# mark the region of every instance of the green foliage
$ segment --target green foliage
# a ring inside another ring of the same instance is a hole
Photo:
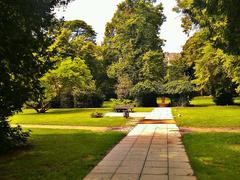
[[[119,99],[129,99],[130,97],[130,90],[133,86],[132,81],[130,80],[128,76],[124,75],[123,75],[119,77],[118,78],[118,84],[116,86],[116,91],[115,91]]]
[[[191,68],[187,70],[189,77],[196,86],[196,90],[202,93],[213,95],[215,103],[219,105],[223,105],[232,104],[236,86],[232,81],[232,76],[230,76],[226,63],[228,64],[234,60],[233,56],[228,55],[222,50],[218,48],[215,48],[213,44],[208,40],[209,32],[205,29],[203,29],[193,35],[186,43],[183,48],[181,59],[187,64],[185,65]]]
[[[179,12],[183,13],[184,17],[182,23],[185,30],[187,32],[197,26],[199,30],[205,33],[205,40],[207,39],[210,43],[216,50],[221,49],[225,57],[228,56],[224,61],[222,61],[221,65],[227,75],[229,79],[238,85],[237,90],[239,94],[240,84],[239,68],[240,66],[239,60],[240,50],[239,52],[240,46],[240,25],[239,21],[240,15],[239,16],[240,6],[240,2],[237,0],[227,1],[229,0],[177,0],[178,4],[176,10]],[[189,19],[186,22],[185,19]]]
[[[19,125],[16,127],[10,127],[10,126],[7,121],[0,121],[0,140],[1,138],[0,145],[0,154],[4,153],[11,149],[19,148],[20,147],[24,147],[29,145],[28,140],[28,139],[30,135],[30,131],[23,132],[21,127]]]
[[[194,87],[192,83],[191,84],[191,80],[194,76],[193,65],[192,61],[191,63],[183,54],[179,57],[176,57],[176,59],[170,62],[172,63],[168,66],[168,72],[166,77],[167,83],[163,85],[163,90],[162,94],[170,98],[170,105],[173,106],[188,106],[190,101],[193,97],[195,93]]]
[[[131,100],[129,99],[116,99],[113,98],[109,100],[112,102],[112,105],[110,106],[115,107],[117,105],[131,105],[135,103]]]
[[[190,81],[188,80],[174,80],[176,81],[171,81],[166,84],[163,86],[164,92],[165,95],[170,98],[171,102],[170,104],[173,106],[186,106],[190,104],[189,102],[193,97],[195,90],[194,92],[194,87]]]
[[[159,81],[150,81],[146,80],[148,81],[140,82],[134,86],[131,92],[131,95],[136,98],[136,101],[138,106],[149,107],[154,107],[158,106],[157,104],[157,100],[156,98],[163,93],[163,87],[161,82]]]
[[[1,0],[0,5],[1,8],[0,15],[0,61],[0,120],[1,124],[5,124],[7,117],[13,114],[17,111],[20,111],[23,104],[28,98],[32,92],[39,90],[39,79],[48,69],[51,64],[48,58],[40,58],[46,56],[46,49],[52,43],[52,38],[47,36],[50,30],[50,28],[55,22],[54,14],[51,12],[56,5],[65,4],[70,0],[56,0],[52,1],[48,0],[35,0],[15,1]],[[14,135],[10,133],[2,136],[1,135],[1,142],[5,142],[6,147],[13,142],[9,137]],[[13,131],[9,126],[4,125],[0,127],[2,132],[7,133]]]
[[[162,81],[165,74],[165,65],[163,61],[164,57],[162,50],[163,40],[159,38],[159,34],[160,28],[165,18],[162,12],[163,9],[161,4],[153,5],[153,1],[140,0],[132,1],[127,1],[127,0],[119,4],[118,8],[114,15],[111,22],[107,24],[105,33],[104,46],[105,49],[104,54],[104,59],[106,59],[108,63],[108,76],[118,80],[124,76],[127,76],[134,87],[139,83],[146,81]],[[143,94],[146,95],[146,91],[137,95]],[[117,87],[122,86],[121,83]],[[135,95],[134,98],[138,98]]]
[[[228,105],[233,104],[233,99],[235,91],[234,92],[235,87],[225,70],[224,67],[223,63],[228,61],[232,57],[225,54],[224,53],[221,49],[215,49],[209,42],[205,42],[205,46],[203,46],[200,50],[201,53],[198,54],[198,59],[196,59],[195,64],[195,72],[196,80],[194,80],[194,82],[197,86],[199,91],[205,89],[205,91],[209,91],[209,92],[214,98],[214,102],[218,105]]]
[[[83,92],[93,92],[95,89],[95,84],[93,80],[92,81],[92,76],[90,71],[84,61],[79,58],[76,58],[72,59],[68,57],[59,64],[56,69],[50,71],[41,79],[42,83],[45,88],[45,94],[48,96],[52,96],[52,98],[54,97],[63,95],[64,96],[69,95],[75,98]]]
[[[102,107],[104,99],[104,97],[102,93],[97,91],[92,91],[94,92],[85,91],[87,92],[83,92],[79,94],[78,94],[75,100],[76,101],[75,103],[75,107],[87,108],[91,108]]]
[[[164,57],[163,53],[162,53],[155,51],[149,51],[145,53],[142,59],[143,63],[143,66],[141,70],[140,71],[142,78],[142,79],[152,81],[160,80],[165,76],[166,72],[166,66],[163,61]]]
[[[77,57],[81,59],[85,60],[85,62],[89,68],[98,88],[101,89],[102,84],[105,80],[106,74],[104,67],[102,56],[102,49],[96,45],[96,34],[92,27],[83,21],[79,20],[72,21],[65,21],[61,27],[56,38],[53,44],[49,47],[49,51],[60,57],[64,59],[68,57],[72,57],[73,58]]]
[[[86,92],[90,93],[95,91],[95,82],[93,81],[91,73],[84,61],[79,58],[70,59],[72,57],[68,57],[57,64],[55,69],[51,70],[47,73],[41,78],[41,84],[44,89],[44,94],[40,93],[41,94],[35,94],[27,104],[29,106],[33,108],[38,112],[43,113],[49,109],[51,100],[57,97],[60,97],[60,101],[61,107],[77,107],[77,97]]]

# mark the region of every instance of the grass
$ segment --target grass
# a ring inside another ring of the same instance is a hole
[[[82,179],[99,161],[107,152],[115,144],[125,135],[119,132],[107,132],[101,133],[79,130],[56,130],[34,129],[31,137],[31,141],[33,145],[30,149],[23,150],[19,150],[0,157],[0,179],[3,180],[19,179],[17,180],[36,179],[43,179],[47,180],[56,179]]]
[[[213,106],[215,105],[211,96],[198,96],[200,97],[195,97],[190,103],[191,105],[196,106],[201,106],[199,107],[204,106]]]
[[[49,125],[70,125],[75,126],[73,125],[84,126],[92,126],[107,127],[126,126],[128,121],[124,118],[118,117],[111,117],[95,118],[91,118],[91,113],[96,112],[106,113],[112,111],[112,108],[74,108],[70,109],[51,109],[45,113],[43,114],[37,114],[34,110],[30,109],[27,109],[23,110],[23,113],[20,113],[10,118],[10,122],[13,124],[28,124]],[[148,112],[152,111],[153,108],[142,108],[136,107],[138,108],[134,108],[134,112]]]
[[[211,106],[207,107],[196,107],[178,108],[174,108],[173,112],[176,121],[179,126],[190,127],[240,127],[240,106]]]
[[[51,109],[47,112],[43,114],[37,114],[34,110],[30,109],[25,109],[23,112],[16,115],[10,118],[10,122],[14,124],[30,124],[51,125],[69,125],[90,126],[109,127],[116,126],[125,126],[127,122],[128,121],[124,118],[109,117],[97,118],[91,118],[91,113],[95,112],[99,112],[104,113],[111,111],[111,109],[103,108],[95,108],[97,109],[89,108],[75,108],[71,109]]]
[[[186,149],[191,161],[192,166],[197,176],[198,180],[238,180],[240,176],[240,171],[239,167],[240,163],[240,133],[193,133],[184,135],[183,141],[185,145]]]
[[[197,176],[198,180],[238,180],[240,176],[239,166],[240,162],[240,133],[218,133],[210,132],[208,133],[195,133],[185,134],[183,137],[183,142],[190,159],[193,169]],[[204,128],[219,127],[240,127],[240,106],[215,106],[214,102],[213,102],[211,97],[195,97],[191,102],[192,107],[181,107],[173,108],[173,113],[177,122],[178,126],[191,127],[200,127]],[[239,98],[236,98],[234,102],[239,103]]]
[[[176,121],[179,126],[192,127],[240,127],[240,106],[216,106],[214,105],[211,97],[195,97],[191,102],[191,104],[195,107],[179,107],[173,108],[173,113]],[[238,99],[234,102],[238,102],[239,98],[236,98]]]

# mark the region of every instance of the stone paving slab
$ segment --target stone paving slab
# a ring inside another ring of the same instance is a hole
[[[149,180],[197,180],[189,163],[189,159],[188,158],[181,140],[181,135],[179,132],[179,128],[174,124],[138,124],[135,128],[110,151],[103,159],[84,179],[85,180]]]
[[[150,113],[146,115],[148,116],[145,116],[145,119],[156,120],[172,120],[173,118],[172,112],[171,108],[165,107],[161,108],[154,108],[154,110]]]
[[[129,115],[130,117],[137,118],[143,118],[147,116],[147,115],[151,113],[149,112],[137,112],[131,113],[130,111]],[[107,117],[123,117],[124,115],[124,113],[122,112],[109,112],[104,115]]]

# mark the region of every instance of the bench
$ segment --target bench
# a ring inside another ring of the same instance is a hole
[[[133,110],[134,106],[130,105],[117,105],[114,107],[114,111],[117,112],[122,112],[126,111],[133,112]]]

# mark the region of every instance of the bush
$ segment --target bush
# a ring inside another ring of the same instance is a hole
[[[117,105],[133,105],[134,103],[132,100],[128,99],[116,99],[113,98],[109,100],[113,103],[113,107]]]
[[[213,97],[213,101],[214,101],[216,105],[232,105],[234,104],[233,95],[232,93],[218,93],[220,94],[215,94]]]
[[[104,100],[104,96],[99,92],[96,92],[92,93],[85,93],[80,95],[76,97],[75,104],[76,107],[85,108],[89,108],[102,107]]]
[[[11,149],[28,146],[29,145],[28,140],[28,139],[30,135],[30,130],[26,132],[23,132],[21,127],[19,125],[16,127],[10,127],[10,126],[7,121],[0,121],[0,140],[1,138],[0,145],[0,153],[2,153],[6,152]]]
[[[102,118],[104,116],[103,113],[95,112],[91,114],[91,117],[94,118]]]
[[[194,97],[195,91],[194,92],[194,87],[191,83],[190,81],[186,80],[175,80],[177,81],[172,81],[164,85],[164,94],[169,97],[171,101],[170,105],[173,106],[187,106],[190,104],[190,100]]]
[[[158,106],[157,102],[157,98],[160,93],[161,95],[162,89],[162,83],[157,81],[145,81],[137,84],[133,87],[131,91],[131,95],[134,97],[136,102],[138,106],[149,107],[156,107]]]

